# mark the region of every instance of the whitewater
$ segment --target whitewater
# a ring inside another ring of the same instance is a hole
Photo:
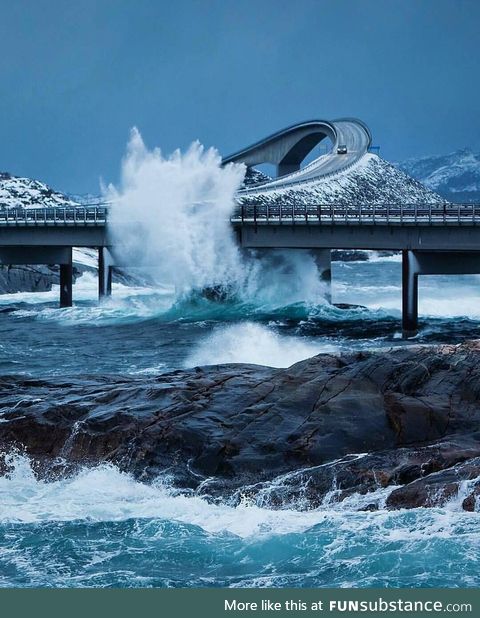
[[[211,586],[380,587],[411,587],[477,586],[480,543],[478,513],[461,513],[455,503],[444,508],[393,512],[382,509],[376,512],[357,512],[363,497],[353,497],[348,504],[333,507],[328,504],[314,511],[272,510],[245,503],[236,507],[212,504],[198,497],[181,495],[168,488],[168,478],[151,485],[142,484],[110,465],[87,469],[68,479],[48,482],[37,481],[27,459],[19,455],[13,458],[13,471],[0,481],[1,514],[0,519],[0,586],[157,587]]]
[[[168,476],[147,485],[109,465],[87,468],[65,479],[38,480],[28,459],[20,453],[12,456],[10,473],[0,479],[0,586],[72,586],[133,587],[156,586],[289,586],[430,587],[479,585],[480,513],[465,513],[460,506],[468,488],[444,508],[389,511],[381,506],[392,487],[375,495],[355,496],[341,504],[325,504],[313,511],[291,508],[277,510],[244,501],[238,505],[216,503],[173,489]],[[400,263],[395,259],[333,264],[333,293],[335,301],[357,303],[364,307],[342,310],[325,305],[295,304],[283,307],[235,303],[225,306],[200,298],[178,301],[169,287],[156,289],[115,284],[112,299],[98,307],[96,300],[96,278],[86,273],[75,286],[76,306],[64,311],[57,308],[57,291],[0,298],[0,365],[2,374],[21,374],[42,379],[52,375],[78,379],[89,372],[154,376],[168,370],[221,362],[249,362],[283,367],[318,353],[406,344],[400,339]],[[416,342],[454,341],[479,335],[480,321],[477,299],[478,277],[457,278],[431,277],[421,285],[421,329]],[[374,513],[357,511],[376,498],[380,509]],[[451,299],[460,294],[465,299],[461,307]]]
[[[347,309],[328,304],[311,256],[297,251],[282,256],[281,274],[271,264],[238,252],[228,224],[228,213],[245,170],[239,167],[220,168],[218,153],[195,144],[186,152],[165,157],[158,149],[149,150],[134,130],[123,164],[120,184],[104,188],[107,197],[120,205],[114,216],[119,242],[143,267],[142,279],[113,284],[113,296],[98,305],[96,272],[87,271],[75,283],[73,308],[58,309],[58,287],[44,293],[22,293],[0,296],[0,376],[16,375],[43,380],[61,376],[63,380],[80,382],[90,374],[155,376],[167,371],[217,363],[250,363],[283,368],[318,353],[412,345],[400,338],[401,264],[398,256],[371,255],[368,261],[332,262],[332,300]],[[327,496],[318,509],[306,510],[300,502],[275,510],[266,498],[262,503],[228,498],[213,501],[175,488],[167,474],[145,484],[112,465],[89,466],[55,478],[40,478],[22,450],[6,454],[4,475],[0,477],[0,587],[203,587],[207,586],[374,587],[479,587],[480,512],[463,512],[460,504],[469,491],[468,484],[443,508],[388,511],[384,504],[392,486],[362,496],[357,494],[337,504]],[[480,336],[479,280],[478,276],[420,278],[420,331],[414,343],[456,342]],[[142,233],[125,231],[125,217],[134,211]],[[377,511],[362,510],[375,502]]]

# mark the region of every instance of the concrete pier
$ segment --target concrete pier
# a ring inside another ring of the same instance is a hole
[[[480,274],[480,252],[462,251],[425,251],[403,250],[402,255],[402,329],[404,338],[408,338],[416,335],[418,331],[418,275],[453,275]]]
[[[414,252],[406,250],[402,251],[402,332],[404,338],[409,338],[415,336],[418,330],[418,264],[415,257]]]
[[[71,262],[66,264],[60,264],[60,307],[71,307],[73,303],[73,267]]]
[[[320,280],[325,284],[325,298],[329,304],[332,302],[332,297],[331,284],[332,280],[331,263],[331,249],[317,249],[310,252],[312,254],[316,263]]]
[[[98,247],[98,285],[99,299],[111,295],[112,291],[112,271],[113,259],[107,247]]]
[[[72,260],[72,247],[66,246],[32,246],[0,246],[0,264],[13,265],[56,264],[60,265],[60,307],[68,307],[72,306],[73,273]]]

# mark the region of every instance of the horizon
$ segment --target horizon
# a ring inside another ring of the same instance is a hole
[[[131,128],[137,125],[148,147],[160,147],[165,155],[196,140],[226,156],[286,126],[312,118],[329,120],[344,116],[358,117],[367,123],[382,157],[392,162],[448,154],[465,149],[480,151],[480,120],[475,106],[479,88],[471,77],[479,71],[475,40],[480,6],[475,0],[452,1],[440,0],[389,2],[343,0],[334,4],[304,0],[294,6],[266,0],[259,5],[250,0],[234,5],[212,0],[207,11],[198,0],[184,0],[172,7],[169,3],[146,0],[86,0],[78,7],[55,0],[33,5],[26,0],[13,4],[3,2],[0,44],[2,114],[0,118],[0,169],[13,175],[38,179],[61,191],[73,194],[100,193],[100,181],[116,183]]]

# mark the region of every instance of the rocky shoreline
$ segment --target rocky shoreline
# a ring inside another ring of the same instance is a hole
[[[59,285],[59,265],[18,266],[0,265],[0,294],[9,294],[23,292],[43,292],[50,291],[53,285]],[[73,277],[75,281],[83,273],[78,267],[74,267]]]
[[[59,285],[60,279],[60,270],[58,265],[40,265],[34,266],[26,265],[22,266],[6,265],[0,265],[0,294],[9,294],[37,292],[46,292],[51,291],[53,285]],[[152,283],[145,277],[140,276],[136,273],[133,275],[114,268],[113,271],[113,281],[121,283],[125,285],[148,285]],[[73,268],[73,281],[74,283],[84,274],[88,272],[97,275],[97,269],[93,267],[80,263],[74,263]]]
[[[53,285],[59,285],[59,269],[58,265],[17,266],[13,265],[0,265],[0,294],[6,294],[24,292],[41,292],[50,291]],[[332,255],[332,260],[345,262],[360,261],[368,261],[370,252],[358,250],[333,250]],[[96,268],[80,263],[74,263],[74,281],[85,272],[96,272]],[[135,281],[139,279],[138,275],[127,275],[115,269],[115,279],[122,282]],[[394,251],[377,251],[378,256],[386,256],[395,255]]]
[[[216,498],[239,500],[247,494],[250,499],[265,502],[266,493],[271,507],[315,508],[326,499],[341,501],[355,493],[368,495],[383,487],[391,489],[384,505],[390,509],[439,506],[463,494],[462,509],[477,510],[480,499],[480,342],[473,341],[455,345],[429,346],[400,346],[389,350],[340,354],[321,354],[283,370],[251,365],[222,365],[175,371],[155,377],[83,376],[73,379],[32,380],[23,376],[0,377],[0,452],[7,453],[16,447],[33,459],[40,476],[66,474],[77,466],[111,462],[146,482],[166,473],[176,488]],[[376,509],[380,504],[374,500],[364,508]],[[9,471],[4,457],[1,472]]]

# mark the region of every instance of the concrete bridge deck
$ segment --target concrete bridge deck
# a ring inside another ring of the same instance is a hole
[[[73,247],[98,248],[99,297],[111,294],[112,270],[113,260],[108,250],[107,227],[108,207],[104,204],[100,205],[53,208],[0,208],[0,264],[11,265],[56,264],[60,265],[60,307],[72,306],[73,299],[73,274],[72,251]]]
[[[302,248],[388,250],[480,251],[480,205],[471,204],[421,205],[395,205],[391,204],[370,206],[346,207],[334,205],[279,205],[245,204],[238,207],[231,220],[237,232],[240,245],[246,248]]]
[[[402,276],[403,290],[403,331],[406,336],[414,335],[418,326],[418,276],[422,274],[465,274],[480,273],[480,204],[411,205],[385,204],[372,206],[310,205],[287,204],[269,205],[251,203],[238,206],[230,219],[240,247],[259,249],[289,248],[315,250],[322,258],[322,270],[330,276],[330,249],[399,250],[403,256]],[[115,248],[109,235],[108,205],[100,204],[93,206],[50,208],[0,209],[0,264],[60,264],[60,306],[72,306],[72,247],[97,247],[99,254],[99,297],[110,295]]]
[[[106,205],[84,207],[44,208],[0,208],[0,247],[31,246],[43,246],[47,247],[62,246],[96,247],[107,245],[107,225],[108,209]]]

